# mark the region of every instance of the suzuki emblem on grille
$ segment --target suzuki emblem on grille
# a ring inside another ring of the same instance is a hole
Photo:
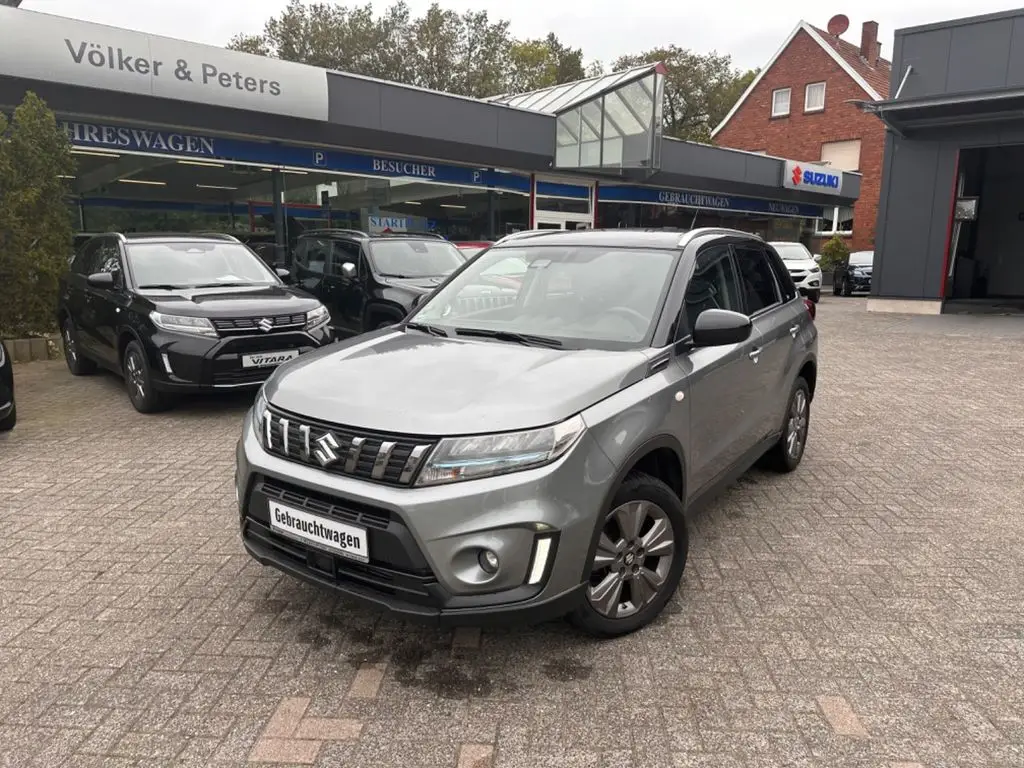
[[[271,331],[274,327],[274,323],[271,319],[267,318],[263,318],[258,321],[257,325],[262,331],[267,332]]]
[[[326,432],[315,440],[314,456],[321,465],[325,467],[338,461],[339,457],[335,450],[340,447],[335,436],[330,432]]]

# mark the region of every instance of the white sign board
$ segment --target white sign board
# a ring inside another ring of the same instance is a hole
[[[843,175],[841,171],[833,170],[825,166],[809,163],[802,163],[795,161],[785,160],[783,170],[782,184],[783,188],[841,196]]]
[[[244,53],[30,11],[0,6],[0,75],[74,85],[326,121],[328,117],[328,90],[326,70]]]

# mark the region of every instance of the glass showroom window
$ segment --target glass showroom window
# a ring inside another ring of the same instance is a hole
[[[790,115],[791,92],[790,88],[776,89],[772,93],[772,108],[771,117],[777,117]]]
[[[818,228],[815,232],[816,235],[849,235],[853,234],[854,214],[853,207],[836,206],[830,211],[826,211],[825,217],[817,220],[818,224]]]

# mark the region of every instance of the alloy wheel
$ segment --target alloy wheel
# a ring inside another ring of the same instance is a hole
[[[64,348],[66,356],[71,364],[74,364],[77,360],[77,356],[76,343],[70,327],[70,323],[65,323],[63,331]]]
[[[136,353],[132,352],[127,357],[126,361],[127,377],[129,385],[140,400],[145,398],[146,394],[145,385],[145,377],[142,362]]]
[[[801,456],[805,441],[808,427],[808,401],[806,393],[802,389],[798,389],[794,396],[787,423],[786,438],[787,453],[791,459],[797,459]]]
[[[666,512],[659,506],[649,501],[631,501],[617,507],[609,513],[601,532],[592,567],[587,597],[592,607],[601,615],[610,619],[621,619],[635,614],[647,606],[659,595],[667,580],[675,551],[675,538],[672,524]]]

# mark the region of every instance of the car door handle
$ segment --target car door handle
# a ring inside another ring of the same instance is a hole
[[[795,339],[798,334],[800,329],[800,325],[793,325],[789,330],[790,335]]]
[[[761,348],[756,348],[749,352],[748,356],[755,364],[758,362],[759,356],[761,352]]]

